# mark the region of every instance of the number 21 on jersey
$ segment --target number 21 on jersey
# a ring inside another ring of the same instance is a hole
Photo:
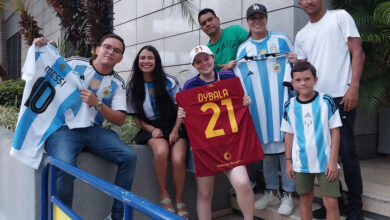
[[[201,111],[205,112],[209,109],[213,109],[213,114],[210,119],[206,128],[205,133],[206,138],[211,138],[225,135],[225,133],[224,129],[215,129],[215,126],[221,113],[221,109],[217,104],[212,102],[208,102],[208,103],[203,104],[201,108]],[[231,98],[227,99],[221,100],[221,107],[223,106],[227,108],[228,116],[231,129],[233,133],[234,133],[238,132],[238,128],[235,116]]]

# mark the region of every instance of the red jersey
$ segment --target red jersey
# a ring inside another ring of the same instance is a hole
[[[242,165],[260,160],[265,157],[262,149],[253,124],[248,107],[242,105],[244,93],[239,77],[234,77],[229,79],[218,81],[214,83],[180,92],[176,96],[178,105],[185,109],[186,115],[184,121],[188,134],[194,155],[196,171],[196,176],[211,176],[226,170]]]

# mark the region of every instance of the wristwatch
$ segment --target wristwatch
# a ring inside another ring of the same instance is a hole
[[[100,99],[95,107],[96,110],[98,111],[102,110],[103,104],[103,103]]]

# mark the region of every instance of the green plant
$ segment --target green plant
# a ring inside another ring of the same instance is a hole
[[[71,46],[68,42],[59,38],[58,38],[57,42],[52,41],[51,44],[55,47],[56,47],[59,52],[60,53],[62,57],[66,58],[71,56],[75,56],[79,55],[79,51]]]
[[[2,106],[19,107],[21,103],[24,88],[25,82],[26,81],[20,80],[6,80],[8,81],[0,82],[0,105]]]
[[[120,126],[120,136],[121,140],[127,144],[131,144],[132,142],[139,130],[139,128],[133,121],[131,116],[127,116],[124,124],[121,128]],[[105,120],[103,124],[104,129],[105,128],[112,129],[117,132],[117,128],[115,127],[109,122]]]
[[[15,131],[18,117],[19,110],[17,107],[9,106],[1,106],[0,104],[0,126],[2,126],[9,130]]]
[[[345,8],[353,17],[361,35],[363,49],[366,55],[366,61],[361,81],[359,96],[359,109],[360,109],[369,114],[375,114],[380,106],[390,101],[390,24],[390,1],[378,0],[333,0],[332,3],[335,8]]]

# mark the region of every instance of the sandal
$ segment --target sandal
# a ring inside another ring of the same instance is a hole
[[[172,202],[170,198],[164,198],[160,200],[160,203],[163,208],[173,213],[175,213],[175,210],[173,208]]]
[[[177,211],[177,215],[185,219],[188,219],[189,215],[188,211],[187,211],[185,203],[181,202],[180,202],[176,204]]]

